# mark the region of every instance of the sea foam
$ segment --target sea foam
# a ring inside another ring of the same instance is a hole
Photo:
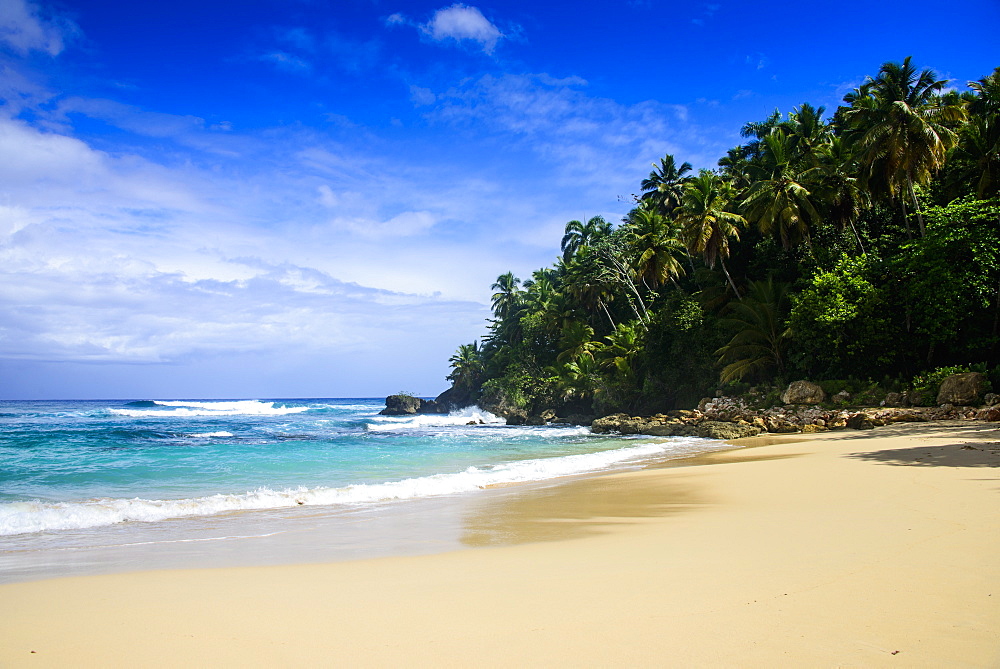
[[[0,536],[55,530],[89,528],[127,522],[148,522],[237,511],[290,508],[302,505],[317,506],[341,505],[351,506],[469,492],[499,484],[538,481],[601,470],[658,457],[677,457],[729,446],[710,440],[695,438],[674,438],[669,440],[643,443],[605,451],[556,457],[521,460],[482,467],[469,467],[462,471],[371,484],[274,490],[265,487],[239,494],[219,494],[195,498],[170,500],[104,498],[75,502],[20,501],[0,504]]]
[[[129,417],[158,417],[162,418],[249,415],[261,416],[272,415],[283,415],[306,412],[310,407],[299,406],[295,407],[275,406],[278,402],[265,402],[257,400],[243,400],[239,401],[156,401],[153,408],[109,409],[110,414]]]

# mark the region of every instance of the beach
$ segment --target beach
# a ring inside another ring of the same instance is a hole
[[[0,666],[9,667],[275,666],[296,663],[349,666],[814,666],[987,667],[1000,665],[1000,527],[1000,430],[995,422],[954,421],[752,439],[745,447],[632,471],[573,478],[561,485],[485,494],[463,516],[462,549],[441,553],[317,564],[165,570],[40,580],[0,586]]]

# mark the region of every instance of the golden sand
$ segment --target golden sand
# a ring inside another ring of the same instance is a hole
[[[526,489],[523,494],[483,495],[466,517],[462,542],[478,548],[434,555],[314,565],[164,571],[59,579],[0,586],[0,667],[129,667],[365,666],[1000,667],[1000,432],[996,424],[956,422],[889,426],[866,432],[837,432],[757,442],[756,447],[702,456],[689,464],[574,480],[557,487]]]

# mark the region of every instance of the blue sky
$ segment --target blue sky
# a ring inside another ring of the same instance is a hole
[[[807,101],[830,109],[883,62],[910,56],[960,87],[1000,66],[1000,2],[965,0],[949,3],[631,2],[459,4],[381,0],[163,3],[0,0],[0,330],[0,398],[110,398],[376,396],[404,390],[432,396],[444,389],[450,353],[483,334],[493,279],[509,269],[522,278],[554,260],[565,222],[598,214],[618,221],[652,162],[667,153],[707,168],[739,141],[739,126]]]

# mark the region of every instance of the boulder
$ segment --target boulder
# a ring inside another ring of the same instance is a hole
[[[852,398],[851,394],[845,390],[841,390],[841,391],[835,394],[832,399],[835,403],[842,404],[846,404],[850,402]]]
[[[387,407],[379,414],[392,416],[397,415],[404,415],[417,414],[423,403],[422,399],[410,395],[398,394],[387,396],[385,402]]]
[[[434,401],[441,412],[445,413],[466,408],[475,404],[469,388],[452,386],[436,397]]]
[[[937,398],[937,404],[968,405],[978,404],[986,389],[987,381],[986,376],[978,372],[970,372],[948,376],[943,380]]]
[[[889,392],[886,396],[884,403],[884,406],[889,407],[903,407],[908,406],[909,402],[905,394],[894,392]]]
[[[530,426],[541,426],[546,424],[546,420],[543,416],[533,415],[534,416],[529,416],[525,419],[524,424]]]
[[[995,406],[1000,404],[1000,395],[993,393],[987,393],[984,397],[983,401],[985,405],[990,406]]]
[[[726,440],[730,440],[759,435],[760,431],[758,427],[750,425],[742,425],[734,423],[717,421],[705,421],[694,427],[695,434],[700,437]]]
[[[786,404],[817,404],[825,400],[826,394],[820,386],[814,383],[805,380],[792,382],[784,392],[781,397],[782,402]]]
[[[863,430],[872,429],[876,426],[870,417],[863,413],[858,413],[849,417],[846,422],[846,427],[850,429]]]

